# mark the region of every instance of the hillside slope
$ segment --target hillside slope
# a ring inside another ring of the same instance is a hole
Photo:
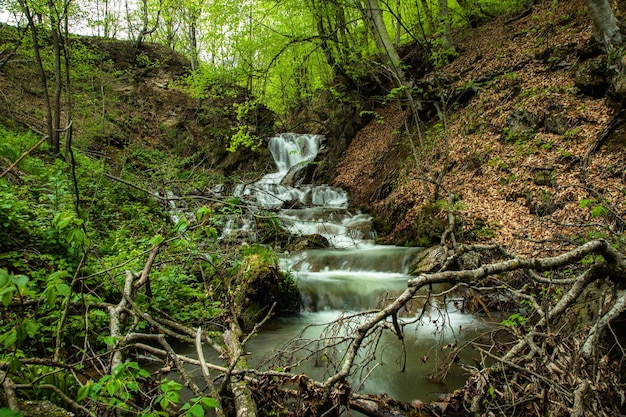
[[[190,158],[190,162],[201,163],[208,168],[218,168],[228,173],[243,167],[250,171],[262,169],[268,161],[267,152],[253,153],[246,149],[233,153],[227,151],[234,131],[239,124],[246,123],[260,136],[272,135],[274,115],[262,106],[258,106],[247,115],[250,120],[238,120],[236,107],[248,98],[244,89],[215,80],[201,80],[193,83],[188,59],[172,50],[157,44],[143,43],[139,49],[130,41],[75,36],[71,38],[70,51],[71,93],[72,97],[71,114],[75,147],[95,155],[105,156],[113,163],[124,154],[131,153],[133,148],[156,150],[167,154]],[[9,128],[24,129],[45,132],[45,104],[42,85],[32,50],[22,45],[14,54],[1,57],[7,61],[0,69],[0,122]],[[0,24],[0,45],[10,46],[20,42],[20,35],[15,27]],[[64,92],[61,103],[63,124],[67,123],[69,105]],[[50,73],[48,91],[53,90],[53,78]],[[53,68],[52,62],[44,62],[45,67]],[[43,54],[44,61],[53,59],[48,55]]]
[[[387,241],[396,243],[427,244],[436,242],[447,222],[446,201],[450,193],[456,196],[452,211],[461,222],[465,240],[494,240],[521,254],[537,255],[594,237],[618,238],[625,227],[626,136],[613,100],[607,96],[600,73],[603,58],[598,47],[593,45],[591,25],[584,0],[570,2],[540,2],[524,15],[504,16],[457,35],[460,54],[452,63],[431,74],[429,78],[444,85],[451,91],[465,90],[472,98],[466,102],[443,102],[441,106],[447,110],[445,118],[427,120],[425,131],[400,136],[406,111],[394,102],[377,110],[377,117],[357,134],[339,165],[334,185],[350,190],[354,204],[372,212],[382,221],[381,230],[389,232]],[[597,152],[587,154],[605,131],[611,133]],[[443,168],[447,167],[438,194],[434,197],[435,185]]]

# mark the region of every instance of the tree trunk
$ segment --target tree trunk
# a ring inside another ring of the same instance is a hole
[[[234,397],[236,413],[236,417],[256,417],[257,413],[257,407],[250,389],[247,383],[242,379],[236,381],[232,375],[228,378],[231,380],[229,385]],[[240,339],[244,335],[238,324],[232,322],[231,329],[223,332],[223,339],[231,360],[236,362],[231,364],[232,369],[247,369],[248,366]]]
[[[364,9],[363,10],[365,18],[378,48],[381,53],[385,54],[389,65],[398,79],[401,80],[401,84],[405,85],[408,84],[408,79],[401,66],[401,60],[397,51],[390,37],[384,22],[382,13],[377,0],[366,0]]]
[[[594,36],[597,41],[602,44],[614,68],[614,74],[611,80],[613,95],[622,101],[626,91],[626,57],[623,53],[619,53],[623,44],[623,39],[618,24],[618,22],[610,6],[608,0],[587,0],[588,7],[592,21]]]
[[[426,20],[428,32],[428,34],[432,34],[435,33],[435,28],[433,16],[432,12],[430,8],[427,0],[420,0],[421,2],[422,9],[423,9]]]
[[[55,75],[55,79],[52,108],[52,138],[51,140],[52,150],[55,155],[60,154],[60,113],[62,89],[61,50],[61,43],[59,29],[59,23],[56,9],[53,2],[49,0],[48,5],[51,30],[51,35],[54,57],[55,67],[54,71]]]
[[[28,5],[25,0],[18,0],[21,8],[28,21],[33,42],[33,49],[34,51],[36,64],[40,75],[45,105],[46,107],[46,118],[47,140],[49,145],[54,148],[53,137],[54,133],[53,124],[52,108],[49,94],[47,77],[43,65],[40,49],[38,31],[34,21],[33,15]]]
[[[593,25],[594,38],[603,45],[607,53],[610,53],[618,49],[622,43],[622,37],[618,26],[618,22],[610,7],[608,0],[587,0],[587,2]]]
[[[449,8],[448,4],[448,0],[439,0],[439,10],[440,20],[443,26],[443,39],[445,48],[454,50],[454,43],[453,43],[451,26]]]
[[[194,71],[198,69],[199,63],[197,43],[197,33],[196,26],[198,18],[194,10],[190,14],[189,38],[190,58],[191,64]]]

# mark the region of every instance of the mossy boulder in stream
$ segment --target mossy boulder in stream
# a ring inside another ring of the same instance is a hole
[[[299,311],[301,307],[301,298],[297,287],[290,275],[285,273],[280,270],[275,260],[264,257],[258,254],[251,254],[244,258],[235,280],[234,295],[234,304],[240,319],[240,324],[244,332],[252,330],[255,324],[263,319],[275,302],[274,314],[280,314],[291,313]]]

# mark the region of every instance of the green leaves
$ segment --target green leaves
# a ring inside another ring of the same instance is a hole
[[[8,307],[11,303],[15,294],[22,294],[27,287],[27,285],[30,280],[28,276],[21,274],[15,275],[9,274],[7,270],[3,269],[0,269],[0,297],[5,308]]]
[[[609,210],[605,207],[599,202],[595,199],[581,199],[579,202],[579,208],[590,208],[590,213],[593,218],[597,218],[608,214]]]
[[[53,226],[56,231],[64,240],[66,244],[70,245],[74,244],[78,246],[81,246],[89,242],[83,228],[84,220],[78,217],[76,212],[64,211],[57,213],[53,219]]]
[[[185,417],[202,417],[205,415],[205,411],[214,408],[218,408],[220,405],[218,401],[212,398],[208,397],[202,397],[198,398],[192,398],[191,401],[185,404],[181,407],[181,411],[185,411]]]

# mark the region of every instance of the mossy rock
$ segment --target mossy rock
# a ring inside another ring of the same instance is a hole
[[[596,98],[600,98],[605,95],[610,85],[608,74],[608,65],[605,56],[600,56],[582,62],[577,67],[574,74],[574,81],[577,88],[584,94]]]
[[[22,401],[19,406],[23,417],[67,417],[75,415],[61,408],[49,401]]]
[[[276,302],[275,313],[280,314],[293,313],[299,311],[301,307],[301,300],[299,291],[291,276],[281,271],[273,260],[264,258],[258,254],[251,254],[244,258],[239,273],[236,278],[236,284],[234,296],[234,300],[244,332],[252,330],[255,324],[265,317],[272,305]]]
[[[410,267],[411,275],[416,275],[435,272],[441,267],[445,259],[445,255],[443,246],[440,245],[428,248],[418,254],[412,266]]]

